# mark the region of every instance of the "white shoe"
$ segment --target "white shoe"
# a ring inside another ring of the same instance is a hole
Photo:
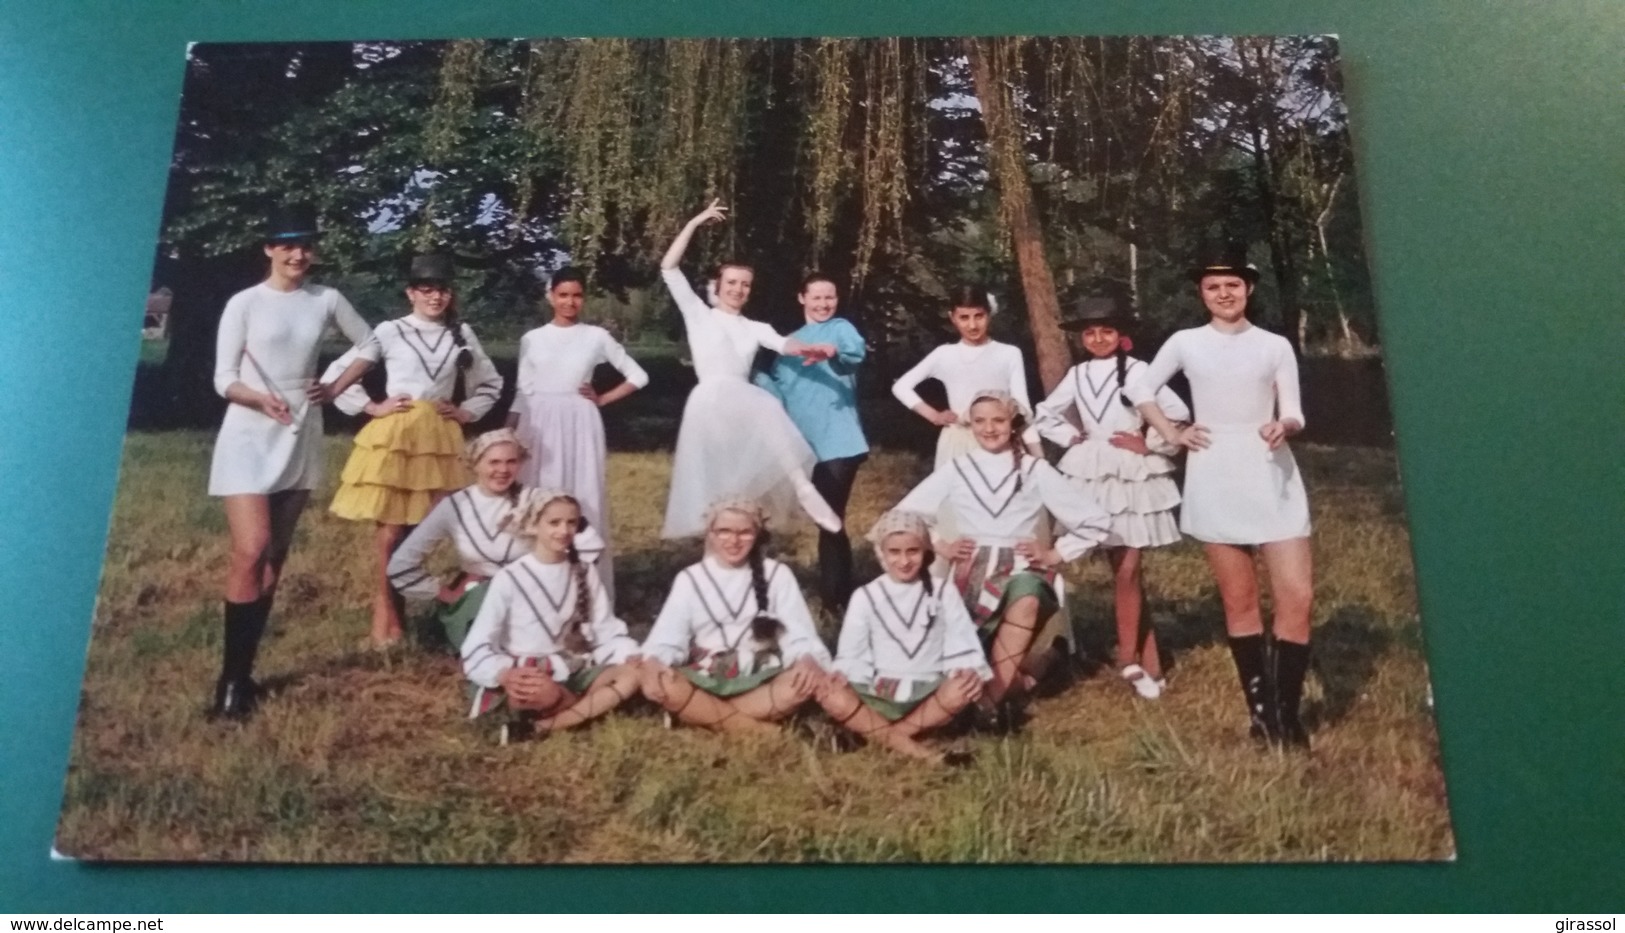
[[[810,481],[803,480],[797,483],[796,490],[798,502],[807,515],[822,529],[831,533],[841,532],[843,526],[840,518],[824,499]]]
[[[1153,678],[1138,664],[1129,664],[1120,669],[1120,675],[1135,691],[1142,699],[1153,700],[1160,698],[1166,684],[1166,680]]]

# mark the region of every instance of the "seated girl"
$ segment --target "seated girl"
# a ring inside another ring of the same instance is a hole
[[[854,593],[841,629],[833,671],[818,693],[819,703],[839,725],[905,755],[935,762],[963,763],[965,758],[944,756],[915,740],[917,735],[946,724],[982,694],[983,682],[994,676],[984,657],[975,626],[956,593],[944,594],[943,587],[932,579],[927,567],[934,561],[926,519],[906,512],[894,511],[882,515],[870,535],[885,573]]]
[[[761,505],[745,497],[724,497],[705,511],[705,558],[680,572],[643,646],[642,682],[645,695],[681,722],[727,732],[773,732],[780,721],[812,698],[832,660],[816,631],[804,599],[789,568],[764,556],[769,538]]]
[[[1061,565],[1082,555],[1108,538],[1111,518],[1102,507],[1041,458],[1026,456],[1018,439],[1024,427],[1024,414],[1013,398],[1002,389],[975,392],[969,407],[970,425],[979,449],[958,455],[932,473],[893,508],[935,519],[941,509],[952,521],[958,537],[936,543],[951,563],[953,583],[989,645],[993,677],[981,700],[986,711],[991,711],[1014,691],[1030,687],[1041,671],[1036,665],[1022,670],[1032,649],[1047,661],[1053,641],[1044,623],[1059,619],[1055,579]],[[1047,513],[1056,536],[1052,547],[1039,541],[1040,525]]]
[[[580,519],[580,506],[571,495],[557,490],[525,490],[508,521],[514,534],[530,543],[532,550],[495,574],[461,650],[464,673],[475,688],[471,719],[505,706],[510,716],[501,733],[501,744],[582,724],[611,710],[638,691],[638,672],[630,661],[638,650],[624,623],[614,616],[597,571],[580,557],[574,542]]]
[[[530,546],[511,532],[507,522],[524,488],[516,479],[528,452],[513,430],[499,429],[481,434],[466,445],[464,460],[476,479],[471,485],[442,499],[391,555],[387,568],[391,586],[404,597],[438,600],[436,617],[453,649],[460,649],[486,592],[486,583],[502,568],[529,552]],[[459,572],[444,585],[425,568],[428,557],[442,541],[451,541],[458,558]],[[595,564],[606,546],[598,531],[584,521],[573,542],[582,559]]]

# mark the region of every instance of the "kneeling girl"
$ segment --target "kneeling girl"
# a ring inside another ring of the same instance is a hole
[[[984,682],[994,676],[984,657],[975,625],[959,597],[932,579],[928,568],[934,558],[924,517],[894,510],[883,515],[870,535],[885,573],[854,593],[841,629],[833,672],[818,693],[819,703],[839,725],[911,757],[941,762],[945,758],[916,740],[917,735],[945,724],[981,696]]]
[[[503,741],[578,726],[607,712],[638,691],[638,673],[631,661],[638,650],[624,623],[613,615],[609,599],[594,567],[581,559],[574,542],[582,514],[577,500],[559,490],[525,490],[508,520],[512,533],[531,542],[532,551],[501,569],[493,578],[461,650],[464,673],[475,688],[471,719],[506,705],[511,717],[502,732]]]
[[[812,698],[832,660],[817,633],[804,598],[789,568],[764,556],[769,538],[761,505],[748,498],[725,497],[705,511],[705,558],[681,571],[644,644],[643,688],[646,695],[682,722],[728,732],[771,732],[775,724]]]
[[[1024,455],[1018,439],[1025,426],[1023,410],[1003,389],[975,392],[969,407],[970,424],[979,448],[951,459],[912,490],[894,508],[935,518],[941,512],[951,519],[959,537],[938,543],[953,565],[953,581],[988,645],[994,677],[983,697],[988,706],[1001,702],[1013,691],[1030,686],[1039,671],[1023,667],[1032,648],[1046,657],[1054,639],[1039,635],[1047,622],[1060,621],[1055,579],[1061,566],[1106,541],[1111,517],[1090,496],[1072,484],[1043,459]],[[1040,541],[1042,518],[1050,516],[1056,536],[1052,547]]]

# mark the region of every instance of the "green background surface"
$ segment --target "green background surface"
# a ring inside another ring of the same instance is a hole
[[[0,534],[0,710],[0,912],[321,911],[525,911],[570,909],[1159,910],[1471,910],[1576,913],[1625,907],[1625,561],[1621,455],[1625,329],[1625,4],[1612,0],[1476,4],[1436,0],[1178,2],[764,2],[446,3],[423,0],[193,4],[6,1],[0,8],[0,476],[6,506]],[[547,36],[1253,33],[1339,33],[1364,207],[1460,856],[1454,864],[1218,867],[718,867],[358,868],[80,865],[49,860],[137,352],[136,319],[146,291],[188,41]]]

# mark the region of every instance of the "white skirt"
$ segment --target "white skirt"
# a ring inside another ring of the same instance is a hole
[[[614,599],[613,555],[608,516],[606,468],[607,452],[603,422],[598,406],[576,392],[532,392],[527,397],[527,411],[514,429],[530,454],[519,470],[519,481],[532,488],[552,487],[568,491],[579,501],[584,519],[604,538],[604,548],[595,563],[609,598]]]
[[[537,393],[527,396],[527,412],[517,425],[516,432],[529,451],[529,456],[519,471],[520,482],[532,487],[555,487],[572,493],[580,503],[586,519],[607,536],[607,498],[605,486],[606,446],[603,422],[597,405],[577,393]]]
[[[1310,533],[1310,515],[1302,476],[1285,442],[1272,452],[1259,434],[1257,425],[1207,425],[1211,442],[1207,449],[1189,451],[1180,524],[1183,532],[1203,542],[1250,545],[1307,537]]]
[[[308,380],[277,387],[290,402],[295,421],[285,426],[256,409],[235,403],[229,404],[213,452],[208,490],[210,497],[247,494],[263,495],[292,490],[310,490],[320,485],[323,475],[323,420],[321,407],[309,403],[304,394]]]
[[[784,530],[799,512],[795,493],[799,484],[806,482],[817,458],[776,397],[744,380],[725,378],[700,381],[686,401],[673,460],[671,484],[662,537],[676,539],[705,533],[704,512],[712,502],[724,495],[741,495],[758,501],[766,511],[773,529]]]
[[[1177,543],[1182,537],[1173,511],[1180,504],[1180,492],[1172,476],[1174,465],[1167,457],[1155,453],[1144,455],[1112,446],[1105,437],[1092,436],[1066,450],[1058,464],[1059,471],[1071,478],[1110,515],[1110,534],[1101,547],[1147,548]]]

